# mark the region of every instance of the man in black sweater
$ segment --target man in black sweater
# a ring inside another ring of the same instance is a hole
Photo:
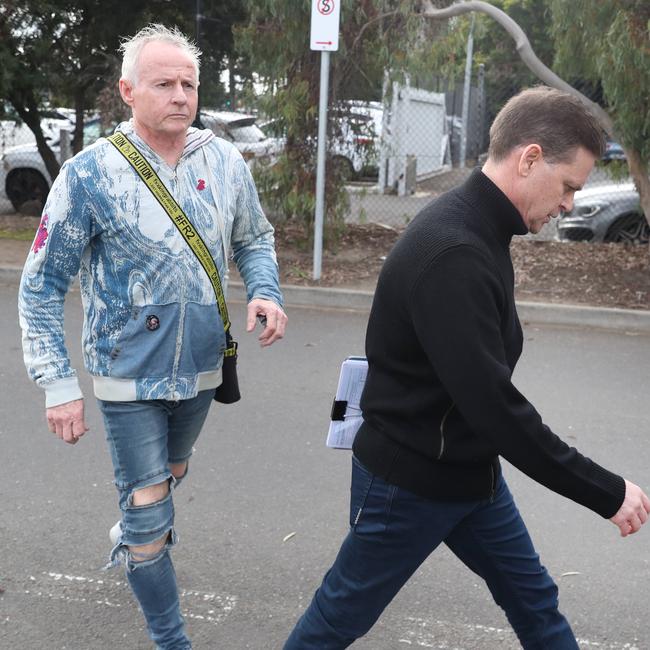
[[[604,147],[598,124],[575,97],[550,88],[540,87],[524,91],[507,102],[492,124],[487,162],[462,185],[432,202],[413,221],[389,255],[380,276],[368,324],[366,344],[369,371],[361,402],[364,420],[354,442],[350,518],[351,528],[333,565],[285,645],[285,650],[343,649],[365,634],[417,567],[442,542],[485,581],[526,649],[573,650],[579,648],[569,625],[558,609],[557,587],[541,563],[501,473],[499,455],[544,486],[612,520],[624,537],[639,530],[649,517],[650,500],[638,486],[605,469],[566,444],[545,425],[535,409],[510,381],[524,340],[514,301],[514,275],[509,250],[511,236],[537,232],[562,210],[571,210],[574,192],[581,188]]]

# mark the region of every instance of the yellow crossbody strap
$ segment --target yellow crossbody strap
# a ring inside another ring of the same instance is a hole
[[[226,357],[236,354],[236,344],[230,345],[231,338],[229,334],[230,323],[225,299],[218,270],[206,245],[199,234],[146,159],[132,142],[122,133],[118,132],[107,138],[131,165],[155,197],[192,250],[210,279],[216,298],[219,311],[222,318],[229,345],[225,353]]]

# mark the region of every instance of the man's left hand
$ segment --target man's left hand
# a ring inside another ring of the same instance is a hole
[[[288,319],[282,308],[272,301],[259,298],[255,298],[248,303],[246,332],[250,332],[254,331],[256,319],[259,318],[263,324],[264,328],[258,339],[262,347],[270,346],[276,341],[283,338]]]
[[[625,479],[626,490],[624,500],[619,510],[610,520],[619,527],[621,536],[624,537],[637,532],[648,521],[650,513],[650,500],[641,488]]]

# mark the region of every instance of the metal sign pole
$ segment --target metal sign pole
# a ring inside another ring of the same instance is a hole
[[[316,193],[314,233],[313,280],[319,280],[321,276],[322,263],[323,231],[325,208],[325,182],[327,139],[327,118],[330,57],[330,52],[338,50],[340,14],[340,0],[312,0],[311,15],[310,49],[316,51],[321,51],[318,130],[316,181]]]
[[[314,231],[313,280],[319,280],[321,276],[322,259],[323,230],[325,207],[325,184],[327,119],[328,89],[330,58],[330,51],[321,51],[321,58],[320,85],[318,131],[317,164],[316,189],[315,224]]]

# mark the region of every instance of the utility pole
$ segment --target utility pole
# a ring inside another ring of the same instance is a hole
[[[200,37],[202,14],[202,0],[196,0],[195,9],[195,44],[200,50]],[[200,84],[197,90],[197,110],[195,119],[192,125],[197,128],[202,129],[204,128],[200,117],[201,106],[200,97]]]
[[[463,97],[462,116],[461,144],[460,159],[459,163],[461,168],[465,167],[466,161],[467,137],[469,118],[469,103],[471,84],[471,74],[473,54],[473,40],[474,16],[472,16],[472,20],[468,37]]]
[[[478,67],[478,98],[477,105],[478,121],[477,150],[477,160],[481,153],[484,144],[485,138],[486,105],[485,86],[485,65],[481,63]]]

